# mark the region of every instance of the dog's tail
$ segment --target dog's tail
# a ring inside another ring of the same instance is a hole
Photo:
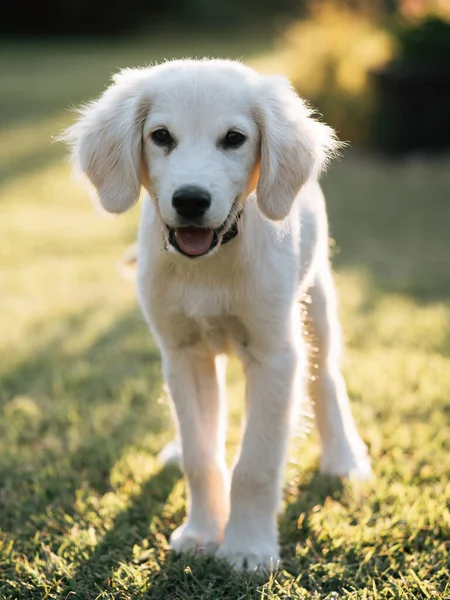
[[[124,279],[128,280],[132,280],[136,277],[137,257],[137,243],[135,243],[128,247],[117,264],[117,268],[119,273]]]

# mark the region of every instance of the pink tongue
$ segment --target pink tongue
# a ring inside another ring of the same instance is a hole
[[[175,233],[176,239],[181,249],[187,254],[193,256],[202,255],[208,251],[213,241],[213,230],[209,229],[193,227],[185,227],[183,228],[176,228]]]

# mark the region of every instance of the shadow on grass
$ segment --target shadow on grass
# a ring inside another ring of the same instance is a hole
[[[1,499],[0,516],[3,530],[12,533],[17,539],[32,540],[36,534],[56,549],[77,522],[82,530],[86,528],[86,514],[79,504],[89,500],[82,493],[103,495],[114,488],[111,478],[115,465],[128,446],[141,447],[149,432],[154,436],[154,447],[145,446],[150,456],[160,449],[162,431],[168,429],[167,414],[157,402],[161,385],[159,353],[138,310],[125,311],[113,324],[96,333],[93,340],[85,336],[98,317],[101,307],[93,307],[40,326],[28,332],[29,348],[25,357],[0,374],[0,407],[4,413],[0,462]],[[63,598],[72,592],[81,598],[94,597],[101,590],[114,592],[110,582],[119,565],[136,565],[133,548],[147,539],[153,570],[156,556],[159,569],[151,574],[151,579],[142,598],[189,597],[207,598],[216,590],[220,598],[238,597],[249,593],[258,597],[258,589],[268,581],[258,574],[244,575],[235,573],[227,564],[212,557],[186,557],[166,552],[166,541],[175,522],[179,524],[181,516],[170,511],[164,516],[165,503],[180,473],[176,468],[167,468],[158,472],[143,484],[138,494],[131,496],[128,507],[116,516],[111,526],[88,558],[84,558],[68,581]],[[281,541],[288,571],[299,570],[293,559],[299,532],[291,529],[301,513],[307,513],[336,491],[329,481],[315,475],[300,488],[298,497],[281,518]]]
[[[160,533],[151,531],[153,522],[161,518],[166,501],[175,483],[180,476],[180,470],[175,467],[166,467],[150,478],[142,487],[139,494],[131,499],[129,507],[124,511],[118,514],[113,524],[96,547],[92,555],[80,564],[63,593],[62,597],[67,597],[72,592],[76,597],[87,598],[101,590],[114,592],[114,588],[110,586],[110,577],[120,563],[126,563],[133,560],[133,548],[135,544],[141,544],[143,540],[150,538],[151,545],[149,551],[152,555],[158,553],[154,538]],[[134,560],[145,562],[140,558]]]
[[[319,507],[323,506],[329,497],[339,502],[344,491],[344,484],[340,478],[327,476],[320,473],[319,469],[315,469],[311,476],[298,486],[294,499],[289,502],[279,520],[280,542],[282,549],[283,566],[289,573],[298,574],[302,567],[295,558],[297,544],[304,544],[309,535],[309,520],[312,513]],[[310,547],[311,554],[317,554],[316,546],[318,542],[313,540]]]
[[[57,550],[74,525],[83,531],[94,522],[88,515],[96,506],[81,506],[93,495],[101,496],[115,488],[111,479],[115,465],[128,447],[133,446],[133,452],[144,447],[151,457],[160,449],[162,431],[168,429],[164,408],[156,404],[161,384],[159,354],[137,309],[125,312],[112,324],[95,335],[93,340],[84,339],[85,332],[98,317],[101,308],[94,306],[57,322],[53,321],[28,333],[30,347],[26,357],[1,375],[1,398],[6,418],[2,426],[7,428],[0,457],[0,476],[3,502],[0,513],[3,531],[10,531],[19,542],[29,540],[30,548],[36,549],[31,542],[35,537]],[[132,597],[138,600],[168,598],[260,598],[264,586],[273,585],[261,574],[236,574],[227,564],[212,557],[186,557],[166,552],[166,541],[175,524],[180,524],[182,515],[171,509],[164,511],[167,499],[180,473],[176,468],[160,470],[145,482],[137,494],[131,496],[127,507],[115,516],[112,524],[89,556],[82,549],[82,560],[75,554],[76,571],[65,583],[64,597],[95,598],[102,592],[116,593],[115,579],[120,570],[134,569],[141,560],[144,577],[143,589],[136,588]],[[293,578],[305,571],[301,584],[309,590],[308,568],[312,562],[323,560],[324,549],[308,528],[309,516],[330,497],[339,501],[343,487],[340,480],[326,478],[314,472],[309,480],[305,479],[280,519],[280,538],[285,569]],[[27,422],[19,401],[16,413],[10,410],[11,399],[28,397],[36,423]],[[297,543],[311,545],[307,561],[295,559]],[[150,558],[134,555],[134,545],[142,546],[146,541]],[[147,434],[154,435],[154,446],[148,446]],[[284,582],[287,574],[279,573],[276,579]],[[296,526],[300,514],[302,518],[301,528]],[[98,524],[106,518],[100,514]]]
[[[282,585],[285,591],[292,585],[293,595],[288,597],[295,597],[295,579],[304,567],[295,557],[295,548],[297,543],[305,543],[307,535],[306,531],[309,515],[319,505],[323,505],[330,496],[339,501],[344,486],[339,479],[322,476],[316,470],[310,480],[306,480],[298,489],[295,500],[290,503],[280,518],[280,541],[282,549],[282,570],[278,572],[275,578],[261,572],[241,573],[234,571],[226,562],[210,557],[180,556],[170,552],[160,567],[160,571],[153,576],[146,592],[138,598],[142,600],[156,600],[162,598],[195,598],[207,600],[211,598],[223,599],[240,598],[254,598],[273,597],[269,593],[276,594],[277,586]],[[295,525],[300,515],[303,515],[301,531]],[[313,546],[317,543],[314,539]]]
[[[126,585],[128,597],[138,600],[156,600],[176,598],[195,598],[199,600],[242,598],[249,598],[249,593],[260,599],[258,590],[267,580],[267,576],[260,573],[238,573],[224,561],[205,555],[183,555],[167,550],[165,541],[173,528],[174,514],[164,514],[164,505],[174,484],[181,475],[177,467],[166,467],[151,478],[143,485],[139,494],[133,498],[128,509],[118,515],[113,524],[89,558],[82,562],[68,582],[61,596],[87,598],[99,597],[103,594],[120,594],[114,580],[120,565],[125,573],[127,568],[141,565],[146,576],[139,585],[135,578]],[[148,550],[140,556],[134,556],[134,546],[148,543]]]
[[[29,535],[43,527],[50,517],[64,530],[69,526],[65,516],[74,514],[77,489],[87,489],[103,494],[111,488],[111,470],[127,446],[139,444],[148,432],[155,434],[155,454],[158,449],[158,434],[167,427],[167,415],[161,405],[157,403],[161,388],[160,363],[159,354],[137,309],[122,314],[114,324],[103,331],[94,340],[81,342],[80,338],[96,319],[102,307],[94,307],[63,319],[44,324],[28,333],[29,347],[27,356],[12,368],[0,373],[0,409],[3,414],[0,424],[0,513],[3,530]]]

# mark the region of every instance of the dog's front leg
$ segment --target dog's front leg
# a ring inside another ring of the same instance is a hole
[[[229,516],[229,491],[228,474],[225,462],[223,423],[224,386],[217,376],[224,376],[223,369],[216,369],[216,358],[203,347],[191,347],[164,353],[163,359],[164,373],[170,392],[175,412],[182,449],[182,465],[187,479],[188,493],[187,519],[183,525],[173,532],[170,542],[173,549],[184,552],[200,549],[214,552],[222,540],[225,526]]]
[[[239,458],[233,472],[231,488],[231,512],[223,543],[218,552],[218,556],[225,558],[237,568],[252,570],[259,566],[269,569],[275,567],[279,557],[278,543],[277,516],[281,501],[283,468],[285,460],[287,443],[290,430],[293,401],[298,388],[298,380],[302,362],[300,349],[289,344],[281,350],[258,360],[251,360],[246,368],[247,384],[247,422]]]

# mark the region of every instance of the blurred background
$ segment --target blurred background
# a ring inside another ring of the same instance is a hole
[[[137,308],[133,284],[120,279],[116,263],[135,238],[139,206],[119,219],[100,217],[71,177],[65,149],[52,139],[76,118],[72,107],[100,95],[116,70],[177,57],[223,57],[240,59],[264,73],[283,73],[349,145],[322,180],[328,203],[333,255],[346,348],[344,368],[357,421],[374,461],[377,483],[368,488],[363,504],[349,496],[345,506],[327,501],[316,475],[318,448],[314,434],[304,441],[289,470],[281,539],[285,557],[297,557],[289,566],[304,587],[324,591],[368,587],[379,598],[384,585],[398,587],[398,597],[442,597],[450,573],[433,568],[448,561],[450,483],[449,402],[450,384],[450,0],[130,0],[43,0],[33,3],[9,2],[0,22],[0,512],[1,598],[60,598],[73,589],[83,598],[108,585],[119,595],[101,597],[142,598],[131,589],[146,589],[149,597],[172,597],[148,588],[171,579],[162,570],[170,531],[180,522],[184,509],[184,486],[167,475],[151,481],[158,468],[155,455],[172,436],[168,408],[162,395],[159,355]],[[230,370],[230,457],[239,438],[243,385],[238,365]],[[312,584],[307,575],[310,562],[330,561],[329,548],[335,548],[336,570],[324,570]],[[391,549],[393,567],[382,573],[372,561],[386,555],[384,543]],[[342,528],[349,519],[357,536]]]
[[[99,90],[88,87],[87,79],[100,66],[95,54],[86,48],[89,58],[79,54],[83,47],[79,40],[103,45],[105,70],[111,64],[113,69],[134,59],[140,64],[181,53],[241,55],[247,58],[265,54],[256,64],[263,70],[284,71],[294,84],[326,117],[344,138],[352,142],[395,152],[448,147],[450,136],[449,66],[450,58],[450,3],[446,0],[265,0],[169,0],[165,2],[129,0],[125,12],[122,2],[100,0],[46,1],[30,4],[26,11],[21,3],[12,3],[0,25],[0,33],[14,39],[33,39],[36,47],[52,38],[55,52],[59,42],[73,40],[73,56],[78,56],[73,66],[68,48],[61,58],[60,68],[87,70],[81,89],[76,93],[66,81],[66,95],[75,101]],[[121,63],[108,63],[107,45],[121,57]],[[48,95],[39,104],[54,108],[57,98]],[[7,102],[12,103],[14,90],[6,85]],[[222,37],[222,45],[212,42]],[[96,71],[97,79],[104,74]]]

